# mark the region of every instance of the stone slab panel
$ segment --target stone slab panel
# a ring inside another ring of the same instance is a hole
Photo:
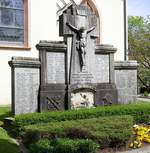
[[[137,70],[126,70],[128,69],[121,70],[117,69],[119,70],[115,70],[115,78],[116,86],[118,90],[118,102],[122,104],[125,104],[136,101],[137,95]]]
[[[14,99],[15,103],[14,101],[15,111],[14,109],[15,114],[19,114],[28,113],[37,112],[38,110],[38,99],[39,81],[39,68],[24,68],[16,67],[14,70],[14,91],[15,89]]]
[[[47,69],[46,71],[47,73],[47,83],[57,83],[57,84],[61,83],[65,83],[65,54],[63,53],[58,53],[48,52],[46,53],[47,67],[46,65]]]
[[[95,78],[96,82],[94,83],[109,83],[109,55],[101,55],[99,54],[95,56]]]

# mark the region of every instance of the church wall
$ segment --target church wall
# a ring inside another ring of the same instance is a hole
[[[124,17],[123,8],[123,1],[121,0],[95,0],[98,5],[99,13],[100,13],[101,27],[101,35],[100,33],[101,39],[101,43],[104,44],[110,44],[115,45],[113,46],[117,48],[117,51],[115,55],[115,60],[124,60],[124,20],[123,15]]]
[[[56,26],[56,1],[44,0],[39,0],[37,1],[33,0],[29,0],[29,36],[30,50],[22,49],[0,48],[0,105],[6,104],[10,104],[11,102],[11,69],[8,64],[8,61],[10,61],[12,56],[37,57],[38,57],[38,52],[35,47],[36,44],[41,40],[60,40],[62,39],[58,37],[58,26]],[[121,0],[95,0],[95,2],[98,7],[100,15],[101,25],[101,43],[104,44],[113,44],[117,49],[118,47],[118,52],[116,53],[115,58],[117,60],[122,60],[124,59],[123,44],[124,40],[123,39],[123,1]]]

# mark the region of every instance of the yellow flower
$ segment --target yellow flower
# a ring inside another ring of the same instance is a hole
[[[134,148],[140,148],[142,146],[143,142],[145,142],[150,143],[150,126],[144,125],[134,125],[133,128],[134,131],[133,131],[135,139],[134,139],[132,143],[130,143],[129,147]]]

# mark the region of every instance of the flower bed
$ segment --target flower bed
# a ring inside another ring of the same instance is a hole
[[[145,142],[150,143],[150,126],[148,125],[143,124],[141,125],[135,125],[133,126],[134,134],[134,138],[133,142],[130,143],[130,147],[136,149],[134,148],[138,148],[142,147],[143,143]]]

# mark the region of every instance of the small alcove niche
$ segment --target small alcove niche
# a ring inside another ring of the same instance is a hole
[[[90,108],[94,107],[95,103],[94,105],[94,95],[96,91],[96,89],[91,86],[87,85],[88,86],[79,87],[79,88],[76,86],[71,93],[71,103],[70,108],[73,109],[86,108]]]
[[[100,44],[100,17],[99,12],[95,4],[92,0],[57,0],[56,5],[57,9],[56,14],[57,18],[56,23],[57,21],[56,25],[57,23],[57,27],[59,30],[59,16],[61,16],[64,11],[72,5],[85,5],[89,6],[89,7],[92,11],[98,18],[97,26],[99,29],[98,28],[99,34],[99,35],[97,39],[97,44]]]

